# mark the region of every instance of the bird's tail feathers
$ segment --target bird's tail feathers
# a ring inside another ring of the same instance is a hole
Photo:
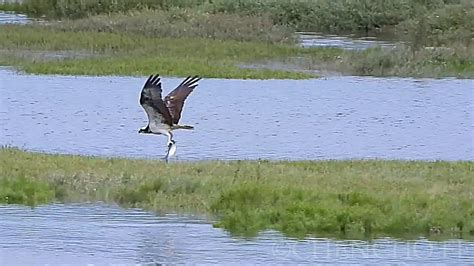
[[[182,129],[193,130],[194,128],[193,126],[187,125],[173,125],[172,129]]]

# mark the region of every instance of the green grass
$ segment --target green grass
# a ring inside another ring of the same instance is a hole
[[[136,34],[149,37],[194,38],[203,38],[224,40],[263,42],[277,44],[282,43],[295,44],[295,35],[293,29],[282,25],[274,25],[268,16],[253,16],[223,13],[218,13],[214,14],[198,10],[178,9],[172,9],[167,11],[155,10],[149,10],[129,12],[125,14],[121,14],[100,15],[74,20],[63,20],[59,23],[49,23],[52,28],[68,31],[81,31],[104,32]]]
[[[297,48],[287,45],[273,45],[265,43],[214,40],[199,38],[157,38],[131,34],[120,33],[72,31],[65,31],[37,26],[1,26],[0,37],[0,48],[7,51],[0,58],[0,65],[14,65],[27,72],[46,74],[105,75],[113,74],[122,75],[148,74],[157,71],[163,75],[187,76],[191,73],[205,77],[240,78],[307,78],[313,76],[300,72],[264,69],[239,69],[238,64],[257,60],[276,59],[299,53]],[[60,60],[48,60],[32,59],[21,56],[13,56],[16,50],[25,53],[29,51],[79,51],[88,53],[92,56],[86,59]]]
[[[13,58],[3,61],[0,57],[0,65],[13,65],[26,72],[40,74],[90,75],[148,75],[156,72],[166,76],[187,76],[191,74],[211,78],[228,78],[251,79],[266,79],[270,78],[291,79],[301,79],[313,77],[315,76],[301,72],[264,69],[243,69],[231,64],[221,61],[218,65],[211,63],[203,65],[203,61],[199,59],[183,58],[178,59],[171,57],[131,57],[123,56],[125,57],[111,58],[73,59],[70,60],[35,62]]]
[[[172,163],[167,165],[161,161],[55,155],[26,152],[13,148],[2,148],[0,154],[0,202],[12,203],[37,204],[57,200],[66,202],[95,201],[115,202],[127,207],[137,207],[155,211],[165,211],[183,213],[198,213],[215,217],[217,221],[216,226],[222,227],[235,234],[251,236],[265,229],[275,229],[292,236],[325,235],[336,237],[372,237],[384,235],[416,237],[422,235],[435,237],[439,229],[445,236],[471,238],[474,234],[473,178],[474,162],[454,162],[386,161],[371,160],[361,161],[302,161],[294,162],[244,161],[222,162],[213,161]]]
[[[192,2],[198,3],[203,1],[195,0],[113,0],[102,0],[99,2],[95,0],[64,0],[60,1],[54,0],[23,0],[22,3],[10,3],[0,4],[0,10],[23,12],[35,17],[46,16],[49,18],[83,18],[91,15],[130,11],[136,9],[161,9],[170,7],[170,4],[174,2],[174,6],[180,6],[185,7],[179,3]]]
[[[46,19],[62,18],[61,23],[51,23],[60,28],[71,30],[79,30],[138,33],[163,37],[202,37],[227,40],[278,42],[289,42],[294,41],[293,31],[315,31],[329,33],[383,34],[392,36],[393,40],[406,40],[415,48],[426,46],[472,46],[474,21],[474,2],[470,0],[389,0],[385,1],[373,0],[301,0],[297,1],[277,0],[256,1],[252,0],[201,0],[197,1],[187,0],[103,0],[99,2],[91,0],[24,0],[22,4],[0,4],[0,10],[12,10],[36,16],[46,15]]]
[[[323,0],[288,2],[276,0],[262,1],[184,1],[157,1],[139,0],[126,2],[103,0],[99,8],[94,1],[82,2],[76,11],[90,10],[78,17],[88,16],[82,19],[67,19],[59,22],[51,21],[26,26],[10,25],[0,25],[0,65],[13,66],[30,73],[45,74],[90,75],[145,75],[158,71],[161,75],[184,76],[195,74],[210,78],[251,78],[258,79],[279,78],[298,79],[315,77],[321,73],[331,73],[336,72],[353,75],[418,77],[445,77],[474,78],[473,34],[474,6],[470,1],[435,1],[431,2],[398,0],[390,1],[337,1],[333,4]],[[407,42],[394,49],[369,49],[365,51],[345,51],[341,49],[315,48],[309,49],[296,46],[293,30],[308,21],[315,21],[328,31],[348,29],[345,24],[354,25],[353,31],[358,31],[361,26],[375,28],[377,24],[395,26],[398,38]],[[65,10],[65,3],[69,9],[79,2],[75,0],[61,1],[44,0],[40,1],[26,1],[24,6],[34,10]],[[339,24],[330,26],[325,19]],[[338,17],[345,12],[345,21]],[[59,17],[76,17],[64,14]],[[309,20],[305,15],[316,17]],[[275,14],[282,17],[275,20]]]
[[[474,1],[463,1],[463,4],[455,5],[448,5],[441,8],[428,11],[424,13],[403,21],[396,26],[396,31],[401,38],[409,41],[411,46],[415,49],[426,47],[445,47],[456,48],[456,46],[468,47],[472,48],[474,37],[474,7]]]
[[[32,206],[44,203],[48,203],[54,200],[55,193],[46,181],[32,179],[19,176],[15,176],[14,178],[2,176],[0,180],[0,204],[24,204]]]
[[[434,47],[424,48],[417,50],[411,47],[402,46],[391,50],[386,50],[378,48],[372,48],[365,51],[353,53],[345,53],[342,59],[345,63],[342,67],[346,69],[350,73],[354,75],[389,76],[410,77],[445,77],[474,78],[474,58],[470,47],[447,48],[445,47]]]
[[[474,77],[474,59],[469,45],[455,48],[436,47],[432,49],[413,49],[409,47],[401,47],[394,50],[372,49],[365,51],[346,51],[334,48],[302,48],[287,44],[272,44],[263,42],[209,39],[197,37],[185,37],[181,38],[167,37],[160,38],[138,33],[125,32],[118,30],[110,32],[102,32],[91,30],[65,29],[54,25],[50,26],[33,25],[27,26],[5,25],[0,27],[0,65],[9,65],[30,73],[47,74],[91,75],[146,75],[158,71],[161,75],[186,76],[190,73],[210,78],[252,78],[257,79],[280,78],[297,79],[315,77],[315,71],[333,71],[356,75],[394,76],[435,77],[451,76],[469,78]],[[85,55],[78,58],[51,59],[50,55],[55,53],[68,54],[80,53]],[[295,65],[297,70],[271,68],[274,62]],[[239,66],[254,63],[264,65],[259,69],[248,69]]]
[[[295,1],[281,0],[198,0],[101,0],[99,5],[95,0],[24,0],[22,4],[8,4],[0,5],[0,9],[24,12],[33,16],[40,16],[44,15],[49,18],[70,18],[74,19],[87,17],[100,14],[120,13],[146,9],[157,10],[170,10],[178,8],[193,10],[198,10],[211,13],[219,13],[249,15],[256,17],[263,16],[270,16],[274,25],[284,25],[289,26],[296,30],[305,31],[346,32],[351,31],[373,31],[396,25],[405,20],[415,18],[435,9],[441,9],[462,3],[469,4],[470,0],[432,0],[428,1],[420,0],[388,0],[384,1],[374,0],[299,0]]]

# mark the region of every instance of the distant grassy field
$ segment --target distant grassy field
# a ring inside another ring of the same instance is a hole
[[[166,164],[161,161],[55,155],[26,152],[13,148],[1,148],[0,153],[0,203],[13,203],[33,205],[57,201],[71,202],[90,201],[115,202],[127,207],[136,207],[157,211],[197,213],[213,216],[218,219],[217,225],[237,234],[251,236],[265,229],[279,230],[288,235],[301,237],[308,234],[341,237],[368,237],[384,235],[413,237],[424,235],[472,238],[474,234],[473,178],[474,162],[373,161],[301,161],[293,162],[243,161],[221,162],[216,161],[176,163]]]
[[[99,2],[92,0],[69,0],[65,1],[49,0],[25,0],[20,4],[6,4],[0,5],[0,9],[24,12],[33,16],[45,16],[49,18],[74,19],[88,17],[100,14],[122,13],[137,10],[163,10],[167,11],[179,9],[194,10],[214,14],[223,13],[228,14],[249,15],[253,17],[268,16],[274,25],[285,25],[299,31],[317,31],[338,33],[342,32],[373,31],[383,30],[388,27],[392,27],[406,20],[413,19],[418,19],[435,10],[443,10],[462,5],[465,11],[473,5],[471,0],[432,0],[428,1],[416,0],[387,0],[383,1],[375,0],[298,0],[294,1],[286,0],[241,0],[237,1],[231,0],[104,0]],[[469,23],[469,18],[461,16],[460,18]]]
[[[346,51],[334,48],[301,48],[291,44],[274,44],[257,41],[222,40],[197,37],[155,37],[145,34],[125,32],[119,30],[101,31],[38,25],[24,26],[0,26],[0,65],[9,65],[30,73],[47,74],[92,75],[147,75],[152,72],[158,72],[162,75],[185,76],[191,73],[211,78],[252,78],[257,79],[280,78],[298,79],[318,76],[320,72],[337,72],[355,75],[437,77],[449,76],[470,78],[474,76],[474,58],[468,47],[423,49],[415,51],[408,47],[401,47],[394,50],[372,49],[365,51]],[[54,56],[58,53],[74,55],[80,53],[80,57]],[[261,68],[246,68],[242,66],[259,64]],[[273,68],[274,62],[289,68]]]
[[[313,77],[335,72],[353,75],[420,77],[447,77],[474,78],[474,31],[474,2],[467,0],[447,0],[425,1],[397,0],[382,1],[318,0],[287,1],[281,0],[256,1],[248,0],[237,1],[225,0],[212,1],[164,0],[104,0],[100,2],[79,0],[58,1],[54,0],[26,0],[20,5],[0,5],[0,9],[23,11],[36,16],[46,15],[48,21],[27,26],[0,25],[0,65],[14,66],[26,72],[44,74],[97,75],[145,75],[157,71],[164,75],[181,76],[196,74],[206,77],[227,78],[282,78],[297,79]],[[379,33],[388,31],[404,44],[395,49],[369,49],[365,51],[350,51],[322,48],[304,49],[296,45],[295,30],[313,30],[325,32]]]
[[[191,73],[208,77],[237,78],[306,78],[315,76],[299,72],[265,69],[249,69],[239,68],[237,64],[270,59],[275,59],[306,52],[289,45],[273,45],[266,43],[229,41],[198,38],[162,38],[150,37],[142,35],[110,32],[66,31],[39,26],[0,26],[0,65],[12,65],[30,73],[53,74],[94,75],[143,75],[158,71],[162,75],[186,76]],[[37,58],[28,56],[30,52],[41,52],[45,54],[57,52],[80,52],[89,56],[85,58],[63,58],[50,60],[51,57]]]

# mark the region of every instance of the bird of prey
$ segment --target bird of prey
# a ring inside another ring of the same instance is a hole
[[[177,124],[179,123],[185,100],[198,84],[197,83],[201,78],[197,76],[193,77],[189,76],[163,99],[162,98],[162,86],[159,74],[155,75],[150,75],[143,87],[140,98],[140,104],[144,109],[148,117],[148,122],[147,126],[139,129],[138,133],[164,135],[168,136],[168,149],[165,157],[164,158],[167,163],[169,157],[174,155],[176,151],[176,146],[173,137],[172,131],[176,129],[186,129],[191,130],[195,128],[193,126]]]

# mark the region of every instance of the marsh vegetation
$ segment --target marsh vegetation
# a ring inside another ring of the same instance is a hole
[[[460,6],[464,6],[464,13],[470,13],[468,9],[472,3],[468,0],[439,0],[429,1],[391,0],[387,1],[367,0],[358,1],[344,0],[300,0],[296,1],[286,0],[266,0],[262,1],[246,0],[235,1],[229,0],[133,0],[101,0],[100,2],[88,0],[69,0],[65,1],[49,0],[25,0],[20,4],[4,4],[1,9],[23,12],[36,17],[43,16],[54,19],[72,19],[83,18],[101,14],[125,13],[134,10],[156,10],[171,11],[180,9],[192,12],[203,12],[213,14],[233,14],[255,16],[268,16],[273,24],[289,26],[298,31],[344,32],[386,30],[385,28],[395,26],[406,20],[419,19],[434,12],[449,13]],[[452,14],[454,19],[466,19]]]
[[[375,160],[270,162],[266,161],[237,161],[223,162],[215,161],[168,164],[158,161],[43,154],[27,152],[12,148],[3,148],[0,153],[0,202],[35,205],[55,201],[96,201],[115,202],[128,207],[138,207],[155,211],[167,211],[205,214],[218,218],[216,225],[227,229],[236,234],[253,235],[264,229],[276,229],[293,236],[328,234],[334,236],[368,237],[378,235],[414,235],[446,234],[452,236],[472,237],[474,233],[474,216],[472,188],[474,184],[471,175],[474,163],[466,162],[379,161]]]
[[[0,25],[0,65],[10,65],[31,73],[83,75],[146,75],[156,71],[165,76],[186,76],[191,73],[205,77],[266,79],[271,78],[310,78],[322,71],[333,71],[356,75],[433,77],[451,76],[469,78],[474,77],[473,32],[474,10],[472,1],[414,1],[408,0],[374,1],[325,0],[287,1],[280,0],[258,1],[243,0],[185,1],[117,0],[87,1],[26,0],[21,4],[2,4],[0,9],[22,12],[44,19],[29,25]],[[96,201],[115,202],[127,207],[137,207],[156,211],[193,212],[217,217],[217,225],[237,234],[254,235],[261,230],[274,229],[293,236],[318,235],[369,237],[376,235],[443,235],[469,237],[474,236],[473,181],[473,162],[441,162],[358,160],[335,161],[229,161],[185,162],[174,165],[156,161],[43,154],[27,152],[13,148],[1,148],[0,153],[0,203],[37,205],[57,201]],[[390,32],[405,43],[393,49],[372,48],[360,52],[333,48],[304,48],[297,46],[294,32],[303,30],[331,33],[351,32],[376,34]],[[296,66],[296,70],[266,68],[274,62]],[[260,64],[265,67],[254,69],[240,67],[246,64]]]
[[[435,77],[447,76],[472,77],[474,73],[472,50],[474,8],[471,1],[411,1],[405,0],[379,1],[291,1],[148,1],[144,0],[126,1],[101,1],[99,6],[95,1],[27,1],[19,5],[3,5],[2,9],[22,11],[35,16],[44,15],[52,20],[30,26],[2,26],[0,46],[0,63],[4,65],[14,65],[28,72],[66,74],[146,74],[151,69],[163,69],[162,73],[168,75],[184,75],[191,72],[208,77],[239,78],[308,78],[320,72],[333,71],[356,75]],[[345,32],[368,33],[391,33],[404,43],[393,49],[374,48],[363,51],[348,51],[330,48],[301,48],[297,46],[294,32],[302,30],[338,33]],[[92,54],[91,58],[78,58],[45,62],[39,58],[33,59],[18,55],[32,50],[48,52],[83,51]],[[294,66],[292,71],[272,69],[272,62]],[[263,69],[250,69],[239,67],[251,63],[263,65]]]

